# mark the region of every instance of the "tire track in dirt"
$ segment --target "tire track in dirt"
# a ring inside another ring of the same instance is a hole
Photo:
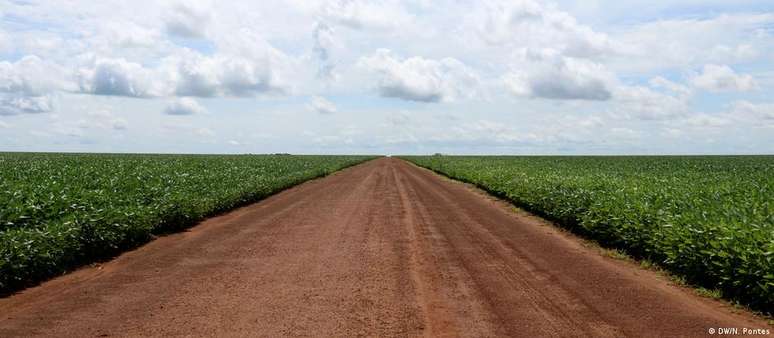
[[[724,304],[698,297],[651,272],[602,256],[569,236],[534,218],[511,212],[508,207],[462,185],[397,159],[382,158],[291,188],[265,200],[206,221],[183,233],[165,236],[98,267],[85,268],[0,300],[0,336],[268,336],[564,336],[704,336],[710,327],[771,328],[766,323],[747,314],[735,314]]]

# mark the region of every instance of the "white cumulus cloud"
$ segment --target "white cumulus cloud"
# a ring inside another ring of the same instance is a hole
[[[67,87],[66,72],[62,67],[52,63],[44,61],[39,57],[32,55],[28,55],[15,62],[0,61],[0,92],[9,93],[16,93],[27,96],[38,96],[46,94],[58,89]]]
[[[123,96],[134,97],[151,97],[164,95],[167,90],[167,83],[157,76],[152,69],[149,69],[138,63],[132,62],[120,58],[118,59],[98,59],[94,61],[93,65],[79,69],[79,82],[81,91],[97,95]]]
[[[586,59],[576,58],[561,55],[558,51],[549,49],[539,51],[529,50],[522,50],[517,56],[511,71],[504,76],[503,80],[507,88],[515,95],[539,98],[562,100],[591,100],[602,101],[609,100],[612,96],[611,87],[615,81],[615,76],[602,65]]]
[[[334,103],[320,96],[314,96],[310,104],[310,108],[315,111],[321,114],[332,114],[337,112],[337,109]]]
[[[67,89],[71,88],[71,83],[66,80],[66,71],[61,67],[52,63],[44,61],[36,56],[26,56],[15,62],[0,61],[0,115],[13,115],[27,113],[44,113],[52,111],[54,107],[53,95],[56,90]]]
[[[188,97],[184,97],[175,99],[165,108],[164,113],[168,115],[192,115],[205,113],[206,109],[198,103],[195,99]]]
[[[188,50],[167,56],[158,61],[156,65],[148,66],[121,58],[95,58],[79,69],[77,74],[80,91],[90,94],[147,98],[176,96],[215,97],[251,97],[264,94],[286,93],[287,86],[280,75],[283,69],[288,69],[287,57],[266,44],[262,54],[259,47],[248,47],[244,50],[234,49],[227,53],[218,53],[211,56]]]
[[[218,96],[250,97],[267,94],[286,93],[290,88],[284,76],[293,71],[293,62],[291,58],[271,45],[257,33],[249,29],[242,29],[234,32],[226,38],[218,41],[219,52],[211,56],[190,52],[171,58],[171,72],[175,78],[175,93],[182,96],[199,96],[203,97]]]
[[[179,2],[175,4],[167,11],[165,19],[165,27],[168,33],[185,38],[201,38],[206,37],[208,25],[212,19],[211,10],[205,3],[194,1],[187,1],[185,2]]]
[[[405,59],[401,59],[386,49],[379,49],[372,55],[360,59],[359,65],[379,75],[377,88],[381,96],[397,98],[414,101],[429,102],[452,101],[456,99],[472,97],[476,91],[480,80],[473,70],[454,58],[444,58],[440,60],[428,59],[417,56]]]
[[[690,80],[691,84],[695,87],[713,92],[734,91],[749,91],[757,88],[757,83],[751,75],[743,74],[737,74],[731,67],[724,65],[707,64],[703,68],[701,73],[693,76]]]
[[[580,24],[573,16],[558,9],[554,6],[533,0],[487,0],[470,14],[468,20],[474,24],[479,35],[490,44],[516,46],[522,48],[553,48],[568,56],[585,58],[598,56],[614,52],[616,48],[614,42],[605,34],[593,31],[589,26]]]
[[[277,80],[270,66],[262,63],[256,63],[249,59],[233,58],[220,59],[220,71],[219,78],[222,88],[223,94],[234,96],[252,96],[263,93],[282,91],[282,86]]]
[[[53,98],[49,95],[39,96],[0,96],[0,115],[34,114],[52,112],[54,108]]]

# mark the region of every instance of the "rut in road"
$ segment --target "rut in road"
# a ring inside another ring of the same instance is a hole
[[[726,305],[694,296],[651,273],[603,256],[533,217],[516,213],[462,185],[394,158],[381,158],[293,188],[258,203],[206,221],[186,232],[163,237],[101,266],[83,269],[0,301],[0,336],[267,336],[523,336],[703,336],[710,327],[769,328],[768,324],[747,314],[734,314]]]

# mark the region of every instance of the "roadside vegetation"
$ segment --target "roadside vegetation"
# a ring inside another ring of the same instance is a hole
[[[652,262],[683,278],[689,283],[705,288],[770,315],[774,312],[774,156],[551,157],[437,156],[405,156],[401,158],[456,179],[474,184],[525,209],[550,219],[571,230],[606,246],[620,249],[637,258]]]
[[[139,155],[0,153],[0,293],[8,293],[79,266],[106,258],[148,241],[153,235],[177,231],[191,226],[204,218],[259,200],[281,190],[297,184],[373,158],[365,156],[222,155]]]

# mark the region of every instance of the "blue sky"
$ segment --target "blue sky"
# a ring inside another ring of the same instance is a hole
[[[512,1],[342,0],[320,1],[132,1],[50,1],[0,1],[0,151],[171,152],[178,153],[369,153],[392,154],[432,153],[485,154],[774,154],[774,42],[774,4],[769,1],[644,1]]]

